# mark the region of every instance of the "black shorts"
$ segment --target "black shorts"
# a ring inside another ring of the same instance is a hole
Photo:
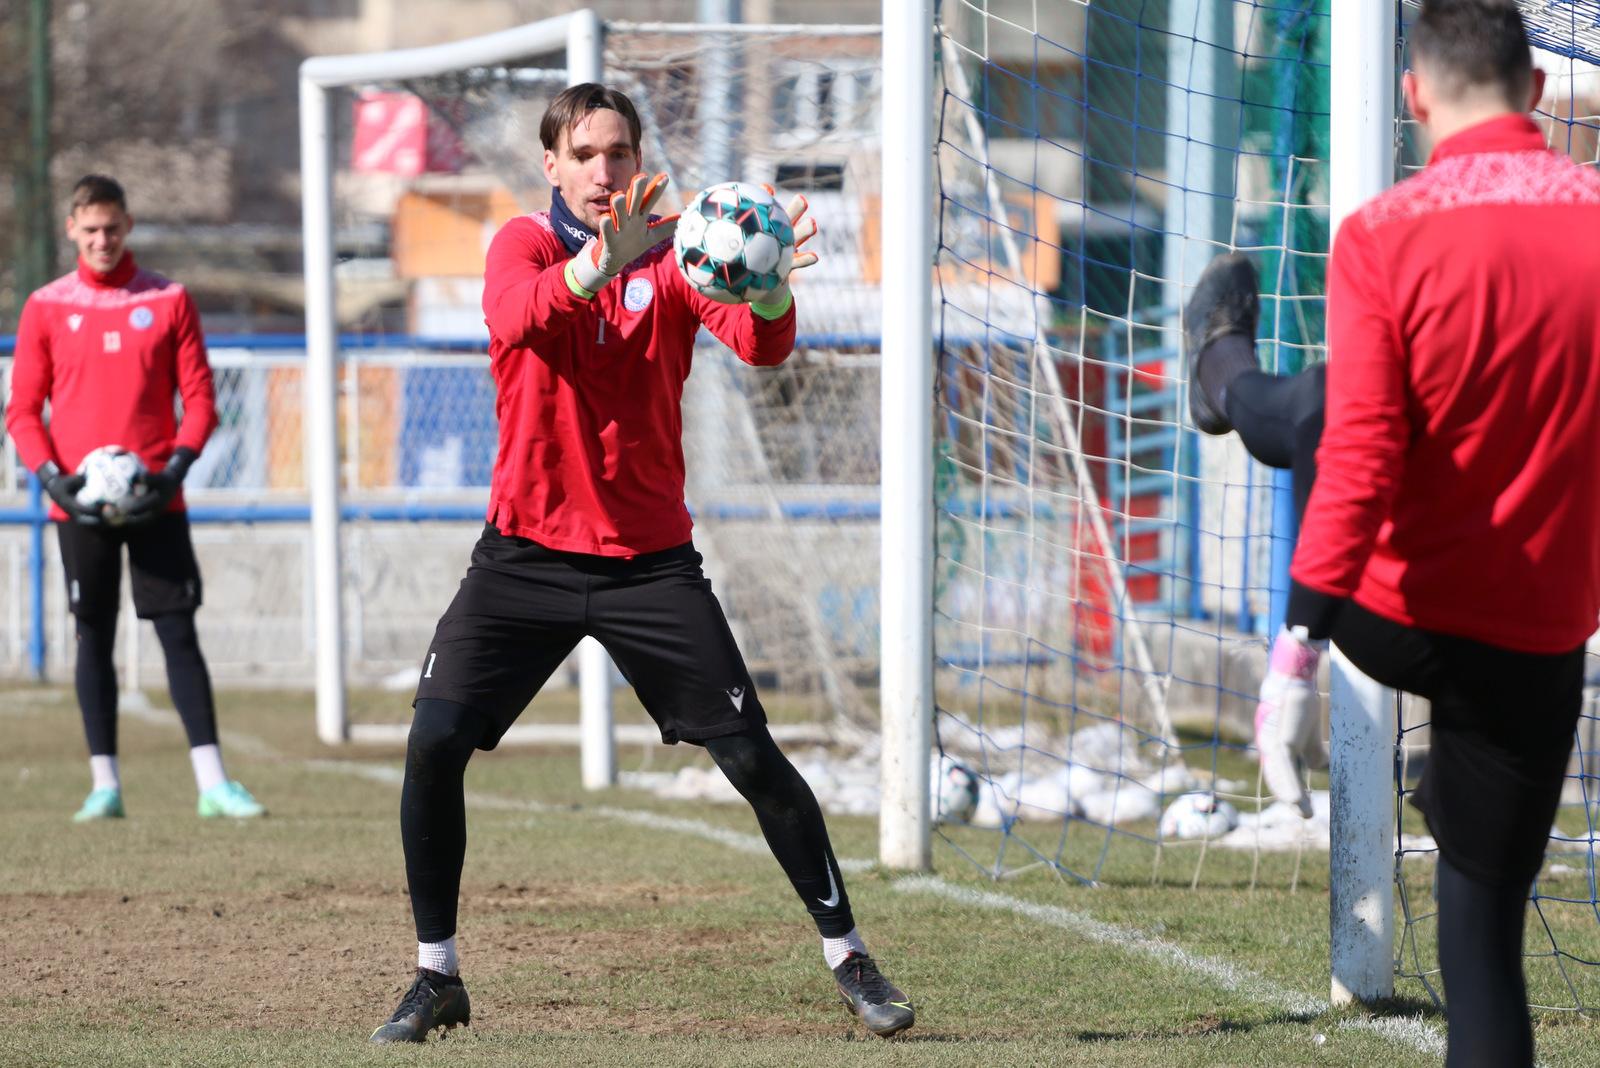
[[[127,545],[134,607],[138,618],[147,619],[178,612],[193,612],[202,604],[202,584],[185,511],[164,514],[143,524],[128,526],[88,526],[71,521],[57,522],[60,550],[71,612],[80,617],[101,618],[116,614],[119,604],[123,545]]]
[[[1359,669],[1383,685],[1425,697],[1431,704],[1431,740],[1428,758],[1412,802],[1422,811],[1445,859],[1472,879],[1497,885],[1528,886],[1540,870],[1560,797],[1582,705],[1584,649],[1549,655],[1518,652],[1473,640],[1406,627],[1347,602],[1340,611],[1332,639]]]
[[[474,549],[471,564],[423,659],[416,699],[441,699],[476,708],[493,721],[481,748],[492,749],[582,637],[593,636],[604,646],[659,728],[664,742],[698,741],[740,732],[766,721],[764,710],[692,543],[628,559],[555,551],[526,539],[504,535],[488,524]]]

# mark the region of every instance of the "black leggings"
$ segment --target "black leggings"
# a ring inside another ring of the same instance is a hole
[[[466,846],[464,771],[473,753],[490,729],[490,718],[465,705],[437,699],[419,699],[408,743],[401,807],[401,834],[418,941],[440,942],[456,934],[460,881]],[[764,725],[749,732],[709,739],[704,746],[738,791],[751,803],[766,840],[824,937],[845,936],[854,926],[850,906],[819,807],[808,785],[777,747]]]
[[[1326,386],[1325,364],[1318,364],[1294,376],[1280,376],[1257,371],[1245,371],[1230,380],[1225,396],[1226,414],[1252,456],[1269,467],[1291,470],[1297,518],[1303,515],[1316,475],[1315,453],[1323,429]]]
[[[1582,701],[1583,648],[1556,655],[1529,654],[1399,624],[1344,601],[1333,622],[1332,639],[1359,669],[1386,686],[1423,696],[1431,702],[1432,740],[1428,764],[1414,797],[1438,843],[1439,961],[1449,1007],[1448,1068],[1482,1065],[1531,1066],[1534,1052],[1522,964],[1522,939],[1527,896],[1542,863],[1548,831],[1556,811]],[[1271,467],[1291,469],[1298,517],[1303,515],[1316,475],[1315,454],[1323,425],[1326,373],[1322,364],[1292,377],[1244,371],[1228,383],[1227,413],[1252,456]]]
[[[78,643],[75,671],[75,684],[90,754],[96,756],[117,754],[118,683],[113,659],[118,615],[113,612],[95,617],[77,617],[76,624]],[[191,748],[217,743],[214,701],[208,669],[199,647],[193,611],[162,614],[152,620],[165,657],[171,698],[182,722]]]

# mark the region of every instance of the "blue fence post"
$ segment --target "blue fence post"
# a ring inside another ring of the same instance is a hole
[[[1289,570],[1298,533],[1291,471],[1277,468],[1273,472],[1272,489],[1271,570],[1268,635],[1276,635],[1281,628],[1285,618],[1290,580]]]
[[[30,510],[29,575],[31,602],[30,633],[28,643],[28,653],[31,672],[37,681],[46,681],[46,641],[45,637],[43,531],[49,520],[43,504],[42,486],[35,475],[28,475]]]

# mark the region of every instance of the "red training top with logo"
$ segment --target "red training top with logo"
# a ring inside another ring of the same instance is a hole
[[[1539,128],[1525,116],[1504,116],[1474,126],[1439,143],[1426,169],[1370,201],[1341,225],[1329,268],[1327,409],[1316,478],[1291,569],[1296,581],[1325,593],[1352,597],[1368,610],[1400,623],[1533,653],[1567,652],[1585,643],[1600,619],[1600,293],[1600,174],[1545,148]]]
[[[95,448],[114,444],[137,453],[150,470],[162,469],[178,446],[200,452],[217,425],[212,378],[197,311],[184,286],[139,268],[128,252],[111,272],[100,273],[83,266],[34,292],[24,304],[18,330],[6,424],[24,464],[32,471],[51,459],[69,473]],[[180,428],[174,409],[174,393],[181,397],[184,415]],[[181,490],[167,510],[180,512],[184,506]],[[51,518],[64,521],[66,515],[52,503]],[[52,412],[47,426],[41,413],[47,400]]]
[[[562,274],[571,255],[554,232],[547,211],[510,220],[497,234],[488,249],[483,305],[490,334],[491,369],[496,383],[499,449],[493,472],[488,520],[504,534],[525,537],[551,549],[624,558],[688,542],[692,523],[685,505],[680,398],[690,369],[695,335],[702,323],[747,363],[763,367],[782,363],[794,346],[794,307],[769,322],[744,305],[722,305],[693,291],[677,269],[669,242],[652,247],[590,300],[572,293]]]

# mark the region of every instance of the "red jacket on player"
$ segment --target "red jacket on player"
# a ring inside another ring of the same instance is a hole
[[[23,463],[32,471],[51,459],[64,471],[74,471],[89,451],[114,444],[135,452],[152,471],[162,469],[178,446],[200,452],[217,425],[212,378],[197,310],[184,286],[137,267],[130,251],[105,275],[83,266],[34,292],[24,304],[17,335],[6,423]],[[180,427],[174,409],[174,394],[182,398],[183,418]],[[181,489],[167,511],[183,510]],[[63,521],[67,516],[52,503],[50,518]],[[46,400],[52,412],[47,426],[42,418]]]
[[[1368,202],[1341,225],[1329,268],[1327,409],[1315,480],[1292,565],[1293,578],[1312,589],[1346,597],[1393,621],[1532,653],[1568,652],[1583,644],[1600,621],[1600,176],[1545,148],[1539,128],[1523,115],[1484,121],[1439,143],[1426,169]]]
[[[491,368],[497,387],[498,446],[487,519],[502,533],[526,538],[552,549],[623,558],[687,543],[692,525],[685,503],[680,398],[691,364],[695,336],[702,323],[749,365],[780,364],[792,350],[796,332],[793,305],[770,322],[744,305],[720,304],[696,293],[680,275],[668,242],[649,250],[590,300],[571,293],[562,272],[571,256],[553,230],[547,211],[510,220],[497,234],[488,250],[483,305],[490,334]]]

